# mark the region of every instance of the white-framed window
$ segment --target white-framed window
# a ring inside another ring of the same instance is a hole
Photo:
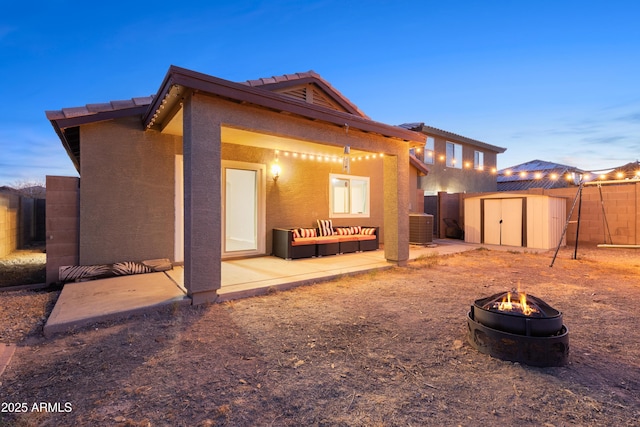
[[[433,164],[434,162],[435,150],[435,145],[434,138],[428,136],[426,139],[424,151],[424,160],[423,160],[425,164]]]
[[[462,145],[446,141],[446,166],[449,167],[461,169],[463,164],[462,159]]]
[[[369,217],[370,199],[370,181],[369,177],[365,177],[336,174],[329,174],[329,197],[330,201],[329,212],[329,218]]]
[[[480,151],[474,151],[474,169],[478,169],[480,170],[484,169],[484,153]]]

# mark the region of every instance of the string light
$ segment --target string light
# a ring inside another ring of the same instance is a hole
[[[594,179],[601,180],[626,180],[633,179],[635,180],[640,179],[640,170],[631,172],[615,171],[607,173],[595,174],[592,172],[582,172],[582,180],[586,182],[590,181]],[[545,176],[549,179],[555,181],[561,178],[557,173],[553,172],[547,174],[542,171],[520,171],[516,175],[522,179],[534,179],[539,180],[545,178]],[[502,172],[502,175],[508,177],[514,174],[513,170],[507,169]],[[568,181],[573,181],[573,177],[572,173],[566,173],[563,177]]]
[[[319,162],[332,162],[337,163],[342,162],[342,157],[336,156],[337,155],[305,153],[303,152],[288,151],[274,150],[276,157],[280,154],[285,157],[289,157],[297,159],[318,161]],[[382,159],[385,155],[382,153],[376,153],[372,154],[368,154],[364,156],[352,156],[350,161],[357,161],[375,159]]]

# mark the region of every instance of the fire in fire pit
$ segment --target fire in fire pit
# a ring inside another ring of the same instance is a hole
[[[551,307],[540,299],[522,292],[505,292],[476,300],[472,306],[467,319],[469,334],[468,338],[471,345],[479,351],[501,359],[520,362],[534,366],[561,366],[566,363],[569,349],[567,328],[562,324],[562,313]]]

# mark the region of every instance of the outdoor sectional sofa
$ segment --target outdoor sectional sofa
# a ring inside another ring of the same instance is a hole
[[[330,221],[318,220],[319,228],[295,228],[289,229],[273,228],[273,255],[287,260],[365,251],[377,250],[379,246],[379,227],[364,227],[360,226],[342,227],[333,227]]]

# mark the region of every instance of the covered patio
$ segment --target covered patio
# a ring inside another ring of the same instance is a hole
[[[102,322],[119,320],[169,305],[191,305],[191,300],[184,285],[184,268],[180,266],[166,272],[145,274],[65,284],[54,309],[44,327],[44,335],[49,336]],[[396,265],[386,260],[383,250],[289,261],[272,256],[222,261],[222,284],[217,302],[221,302],[265,294],[274,290],[284,290],[299,286],[330,280],[344,276],[391,268]],[[451,254],[475,249],[483,245],[471,244],[456,240],[437,240],[432,247],[410,246],[410,261],[423,257]]]

